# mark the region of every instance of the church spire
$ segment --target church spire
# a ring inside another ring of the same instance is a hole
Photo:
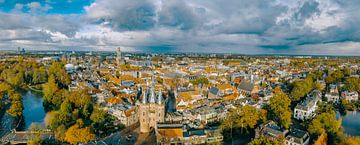
[[[158,104],[162,104],[162,90],[160,89],[158,94],[158,98],[157,102]]]
[[[150,91],[151,91],[150,94],[150,98],[149,102],[151,103],[155,103],[155,95],[156,97],[155,92],[155,83],[153,77],[151,78],[152,80],[151,79],[152,83]]]
[[[143,94],[142,103],[145,104],[147,103],[147,95],[146,91],[143,91]]]

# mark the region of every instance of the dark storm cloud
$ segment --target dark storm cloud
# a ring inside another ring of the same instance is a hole
[[[55,47],[73,46],[73,47],[97,49],[111,49],[117,46],[122,46],[131,51],[142,50],[155,51],[157,47],[159,51],[209,51],[213,52],[264,53],[307,53],[318,52],[334,53],[337,49],[339,54],[343,52],[360,55],[360,51],[356,51],[360,38],[360,2],[356,0],[306,0],[300,1],[278,0],[166,0],[96,0],[84,9],[84,13],[75,15],[63,14],[46,14],[46,10],[53,10],[53,5],[23,4],[43,13],[37,13],[12,11],[8,13],[0,12],[0,18],[5,21],[0,21],[0,30],[6,34],[0,35],[0,40],[12,45],[20,44],[24,45],[34,42],[41,42],[41,44],[50,44]],[[325,47],[331,47],[327,52]],[[35,36],[30,36],[33,32]],[[20,40],[26,40],[26,43]]]

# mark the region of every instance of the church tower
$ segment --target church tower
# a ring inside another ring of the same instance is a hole
[[[119,46],[116,50],[116,62],[118,66],[121,65],[122,62],[121,57],[121,50]]]
[[[139,112],[140,131],[141,133],[145,133],[149,132],[153,129],[155,129],[157,122],[164,122],[165,112],[165,107],[162,95],[162,91],[160,89],[157,94],[156,92],[154,79],[152,77],[152,83],[151,87],[143,91],[143,97],[140,105],[139,106]]]

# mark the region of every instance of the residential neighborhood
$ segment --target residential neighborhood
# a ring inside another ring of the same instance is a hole
[[[301,145],[315,144],[319,142],[327,142],[333,138],[326,128],[319,128],[319,123],[329,123],[323,119],[334,119],[330,127],[336,127],[341,121],[337,115],[349,112],[356,112],[359,108],[359,59],[318,57],[304,56],[290,57],[226,55],[219,55],[197,54],[188,55],[168,54],[146,54],[122,53],[121,48],[117,48],[115,53],[75,53],[63,52],[56,54],[47,54],[44,58],[40,52],[30,53],[26,55],[11,54],[1,55],[1,63],[23,59],[24,63],[33,62],[48,68],[58,64],[69,78],[68,86],[62,86],[70,92],[81,91],[86,94],[76,96],[78,101],[88,99],[83,97],[88,96],[94,109],[92,113],[104,112],[97,115],[104,117],[99,123],[91,114],[90,134],[97,131],[96,137],[76,143],[99,144],[162,144],[256,144],[256,142],[268,142],[272,144]],[[46,120],[52,113],[48,111],[45,115],[45,127],[55,134],[55,140],[49,142],[59,142],[56,136],[57,130],[51,128],[52,124]],[[2,69],[2,83],[12,83],[4,76],[6,71]],[[14,144],[16,139],[9,137],[7,141]],[[114,130],[106,130],[107,126],[116,126]],[[43,91],[48,86],[49,82],[42,86]],[[65,104],[60,102],[60,112]],[[50,106],[56,106],[55,103],[48,102]],[[48,92],[44,92],[44,99],[46,99]],[[326,140],[320,137],[328,135]],[[64,142],[70,142],[66,139],[67,133]],[[76,99],[73,107],[76,107]]]

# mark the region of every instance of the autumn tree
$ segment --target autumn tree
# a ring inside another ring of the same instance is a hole
[[[260,121],[265,122],[266,118],[266,111],[264,110],[259,110],[254,107],[247,105],[231,110],[225,120],[222,122],[221,127],[226,130],[230,130],[230,133],[232,137],[234,127],[235,128],[241,128],[241,133],[243,133],[243,129],[245,129],[247,132],[247,129],[253,129]]]
[[[335,114],[336,113],[332,111],[330,112],[325,112],[318,115],[313,119],[309,125],[308,129],[309,133],[317,135],[319,135],[323,132],[327,132],[325,133],[330,134],[334,135],[336,134],[340,131],[341,125],[341,117],[340,119],[336,119]]]
[[[19,101],[16,101],[12,102],[10,107],[7,111],[8,114],[14,117],[18,118],[22,116],[23,112],[22,113],[23,109],[23,106],[21,102]]]
[[[65,141],[69,142],[70,143],[75,145],[79,143],[87,143],[95,139],[95,135],[91,132],[90,128],[86,127],[84,128],[80,128],[78,124],[75,124],[68,129],[65,134]]]
[[[230,111],[227,115],[227,116],[222,122],[220,126],[223,130],[230,130],[230,136],[232,144],[233,144],[233,130],[236,126],[237,128],[236,119],[237,114],[236,110],[230,110]]]
[[[250,145],[283,145],[283,143],[282,143],[277,140],[269,138],[263,137],[255,139],[254,139],[249,143],[247,144]]]
[[[359,145],[360,143],[360,137],[359,136],[355,136],[351,137],[352,136],[343,138],[339,144],[340,145]]]
[[[45,102],[53,103],[53,98],[54,98],[56,93],[59,89],[55,81],[55,77],[54,76],[50,76],[47,83],[44,84],[43,89],[44,96],[43,97]]]
[[[291,100],[294,101],[298,101],[302,98],[307,94],[310,93],[313,88],[313,79],[311,75],[309,75],[306,79],[302,80],[298,80],[294,82],[294,86],[290,94]]]
[[[279,93],[275,93],[274,97],[270,98],[269,110],[271,119],[276,120],[280,127],[289,128],[291,121],[291,111],[289,107],[291,103],[291,101],[289,97],[284,93],[282,92],[277,92]]]
[[[10,97],[9,97],[11,101],[11,105],[9,109],[7,111],[8,114],[14,117],[18,118],[22,116],[23,114],[23,110],[22,97],[20,94],[15,92],[16,91],[11,91],[9,94]]]
[[[60,126],[56,128],[54,132],[56,140],[63,142],[65,141],[66,129],[65,125],[60,125]]]
[[[96,123],[103,123],[106,119],[107,112],[106,114],[106,112],[102,110],[97,107],[96,107],[92,113],[90,117],[91,120]]]
[[[259,110],[254,107],[247,105],[237,108],[235,122],[237,126],[241,127],[241,133],[243,129],[247,130],[248,129],[253,129],[260,121],[265,122],[266,120],[266,111],[264,110]]]
[[[39,67],[41,68],[36,68],[33,70],[32,79],[32,84],[38,84],[45,83],[47,79],[47,73],[45,68],[43,67]]]
[[[48,76],[54,76],[55,81],[60,88],[67,87],[67,85],[69,85],[71,81],[69,76],[66,71],[64,67],[64,64],[60,62],[53,62],[51,66],[49,67],[48,72]]]
[[[195,85],[198,85],[203,84],[201,85],[209,84],[209,80],[205,77],[201,77],[190,81],[191,83]]]
[[[350,77],[352,78],[348,78],[347,77],[346,82],[345,88],[350,91],[356,91],[360,92],[360,78]]]

